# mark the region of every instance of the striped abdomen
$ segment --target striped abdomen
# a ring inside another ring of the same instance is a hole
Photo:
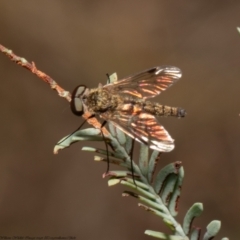
[[[125,98],[124,101],[123,105],[122,103],[119,110],[122,112],[126,112],[128,114],[134,114],[132,115],[143,113],[141,112],[145,112],[155,116],[168,116],[183,117],[186,115],[186,111],[184,109],[176,107],[172,107],[164,105],[154,102],[142,100],[136,100]]]
[[[158,103],[154,102],[147,101],[145,102],[144,102],[142,107],[143,111],[151,114],[157,116],[168,116],[183,117],[186,115],[186,111],[184,109],[176,107],[172,107],[164,105],[162,105]]]

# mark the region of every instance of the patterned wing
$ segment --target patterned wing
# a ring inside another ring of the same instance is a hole
[[[111,121],[112,124],[120,129],[128,135],[134,139],[149,146],[152,149],[157,150],[161,152],[168,152],[173,150],[174,146],[174,141],[165,129],[164,127],[159,124],[154,116],[150,114],[145,113],[141,113],[137,115],[123,114],[119,114],[116,112],[112,114],[106,113],[101,114],[101,117],[108,121]]]
[[[111,92],[116,94],[127,94],[133,96],[137,98],[149,98],[154,97],[169,87],[174,83],[180,78],[182,74],[180,69],[176,67],[170,66],[158,66],[130,76],[123,79],[110,84],[103,86]]]

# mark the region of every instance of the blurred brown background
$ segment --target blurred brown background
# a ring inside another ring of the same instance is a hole
[[[210,220],[217,219],[222,220],[222,228],[219,237],[227,236],[236,240],[240,234],[239,226],[240,178],[239,174],[240,162],[240,95],[240,35],[235,28],[240,25],[240,1],[193,1],[189,0],[177,1],[138,0],[118,1],[102,0],[88,1],[38,0],[32,1],[0,0],[0,43],[11,49],[20,56],[35,62],[38,68],[52,76],[61,86],[70,91],[78,84],[85,84],[91,88],[106,82],[106,73],[117,72],[120,78],[153,66],[169,64],[181,68],[183,72],[183,79],[155,100],[161,103],[185,108],[189,114],[182,120],[171,118],[160,120],[175,140],[176,147],[173,152],[163,155],[159,167],[178,160],[183,162],[185,174],[178,221],[181,222],[188,208],[195,202],[202,202],[204,206],[204,214],[194,223],[204,229]],[[70,112],[68,103],[32,74],[24,69],[11,62],[1,53],[0,58],[1,137],[0,156],[0,236],[63,236],[74,236],[78,239],[151,239],[143,234],[145,229],[149,229],[169,232],[159,218],[138,208],[136,199],[121,198],[122,186],[107,188],[107,180],[100,178],[107,165],[93,162],[94,154],[82,152],[81,147],[95,145],[90,142],[76,144],[57,155],[53,155],[53,146],[61,138],[78,127],[82,119],[76,117]]]

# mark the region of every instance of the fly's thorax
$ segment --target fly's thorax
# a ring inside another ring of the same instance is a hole
[[[104,112],[108,110],[116,107],[117,103],[117,95],[112,95],[107,89],[101,88],[97,88],[99,89],[92,89],[89,93],[88,97],[87,98],[86,105],[88,106],[89,110],[93,112],[98,113]]]

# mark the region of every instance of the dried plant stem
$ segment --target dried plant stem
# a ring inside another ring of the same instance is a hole
[[[2,45],[0,45],[0,51],[6,55],[8,57],[14,62],[30,71],[34,74],[36,75],[45,82],[49,84],[51,88],[57,91],[59,95],[60,96],[64,98],[68,101],[70,102],[71,100],[71,94],[67,91],[66,91],[62,88],[49,76],[43,72],[37,69],[35,64],[34,62],[30,63],[24,58],[18,56],[14,54],[12,50],[8,49]]]
[[[50,85],[51,89],[56,90],[59,96],[64,98],[69,102],[71,102],[71,96],[70,92],[65,90],[57,84],[57,82],[53,80],[50,76],[41,71],[37,69],[35,64],[34,62],[30,63],[24,58],[20,57],[13,53],[13,51],[7,48],[0,44],[0,52],[2,52],[14,62],[30,71],[42,80]],[[91,115],[91,113],[88,112],[84,113],[83,118],[86,119],[89,124],[94,126],[96,128],[101,128],[101,123],[95,118],[89,118]],[[106,128],[102,128],[102,132],[107,136],[111,135],[110,134],[107,130]]]

